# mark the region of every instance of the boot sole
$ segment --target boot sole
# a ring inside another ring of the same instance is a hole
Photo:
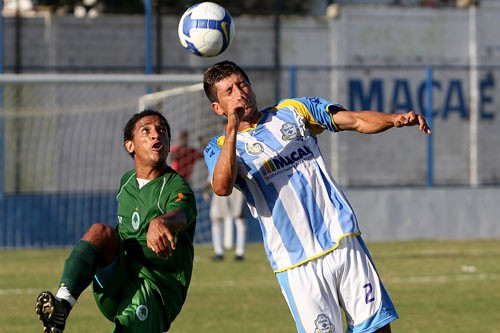
[[[38,317],[42,322],[44,327],[44,333],[62,333],[62,331],[56,327],[54,323],[52,323],[51,319],[53,315],[55,307],[54,303],[55,299],[53,295],[49,292],[43,291],[45,292],[41,292],[37,298],[36,305],[36,313]]]

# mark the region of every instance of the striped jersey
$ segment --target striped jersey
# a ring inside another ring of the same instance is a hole
[[[273,270],[279,272],[295,267],[335,249],[340,239],[347,235],[356,235],[360,233],[354,212],[335,180],[330,176],[319,148],[316,136],[326,129],[333,132],[337,131],[331,115],[344,107],[317,97],[284,99],[275,106],[261,111],[261,117],[256,126],[237,133],[236,155],[238,172],[235,186],[242,191],[252,214],[260,222],[265,250]],[[211,178],[224,140],[224,135],[211,139],[204,152],[206,162]]]

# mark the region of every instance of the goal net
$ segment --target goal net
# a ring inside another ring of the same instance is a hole
[[[116,225],[116,194],[122,174],[133,167],[133,162],[123,147],[123,129],[128,119],[138,111],[138,100],[155,104],[171,123],[174,141],[178,129],[189,129],[193,145],[201,148],[202,143],[211,135],[217,133],[217,119],[207,108],[209,104],[200,89],[193,89],[192,83],[201,81],[200,75],[164,75],[156,76],[134,75],[14,75],[5,74],[0,77],[0,247],[33,247],[74,245],[92,223],[101,222]],[[204,169],[200,164],[194,172],[193,185],[199,199],[207,176],[201,174]],[[151,98],[142,96],[153,87],[165,94],[156,94]],[[201,225],[206,215],[202,210],[199,214]],[[205,241],[202,236],[196,241]]]

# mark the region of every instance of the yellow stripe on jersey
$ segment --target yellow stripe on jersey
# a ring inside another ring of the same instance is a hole
[[[313,116],[307,108],[303,103],[297,100],[291,99],[287,99],[277,105],[276,108],[278,109],[286,107],[294,107],[298,113],[302,115],[307,121],[306,125],[312,135],[317,135],[321,133],[325,130],[325,126],[319,123],[315,120]],[[333,126],[338,130],[337,126],[333,120],[332,114],[331,114],[329,105],[326,110],[330,115]]]
[[[245,129],[240,132],[244,132],[252,130],[256,128],[258,123],[263,119],[263,115],[261,112],[258,120],[257,123],[254,124],[248,128]],[[223,135],[217,139],[217,143],[219,147],[222,147],[225,141],[225,136]]]
[[[311,257],[304,260],[294,265],[273,271],[275,274],[278,273],[300,266],[310,261],[323,256],[337,249],[341,240],[342,239],[349,236],[359,236],[362,234],[360,233],[347,233],[338,238],[336,244],[331,248],[323,252]]]
[[[220,147],[222,147],[225,141],[225,136],[222,136],[218,137],[217,141],[217,145]]]

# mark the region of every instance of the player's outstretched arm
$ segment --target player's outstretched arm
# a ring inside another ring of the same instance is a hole
[[[370,134],[379,133],[391,128],[395,127],[414,126],[418,126],[420,131],[426,134],[431,134],[432,132],[427,123],[424,117],[420,115],[416,115],[414,111],[398,114],[391,114],[375,111],[339,111],[333,115],[333,119],[337,127],[341,130],[345,130],[356,131],[362,133]]]

